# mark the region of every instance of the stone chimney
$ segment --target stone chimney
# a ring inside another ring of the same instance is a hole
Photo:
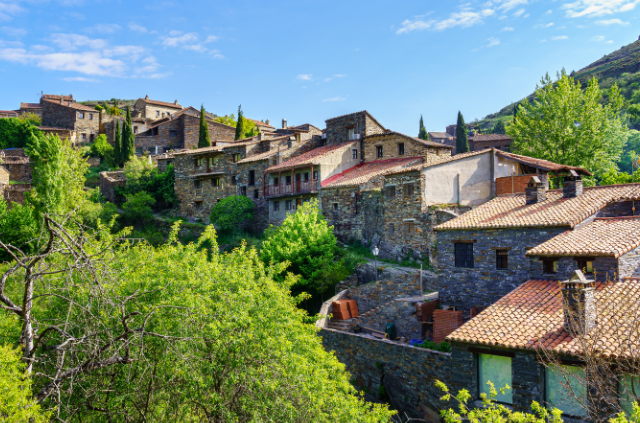
[[[178,105],[178,100],[175,100],[174,104],[177,105]]]
[[[571,170],[568,174],[564,179],[563,184],[563,198],[574,198],[583,194],[583,183],[581,177],[575,170]]]
[[[525,187],[526,201],[526,205],[536,204],[546,200],[546,187],[544,183],[543,183],[538,176],[533,176],[530,180],[526,188]]]
[[[64,105],[64,95],[60,95],[60,104],[63,105]]]
[[[268,118],[265,123],[267,123],[265,124],[270,126],[270,121]]]
[[[149,96],[147,94],[145,97],[145,100],[149,100]]]
[[[286,119],[282,119],[282,129],[286,129],[287,127],[287,121]]]
[[[581,270],[576,270],[570,279],[562,283],[563,312],[564,318],[564,329],[574,337],[587,335],[596,325],[596,313],[595,282],[592,280],[587,280]]]

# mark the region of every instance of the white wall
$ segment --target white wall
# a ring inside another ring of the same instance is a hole
[[[512,160],[507,159],[496,154],[495,159],[495,164],[496,178],[512,176],[513,175],[518,175],[518,164]]]
[[[348,169],[360,164],[360,151],[359,142],[357,141],[348,146],[336,150],[320,159],[320,179],[323,181]],[[358,159],[352,159],[352,149],[358,149]]]

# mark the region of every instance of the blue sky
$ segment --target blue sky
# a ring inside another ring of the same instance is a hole
[[[576,70],[639,38],[640,0],[550,0],[418,1],[410,0],[236,1],[0,0],[0,109],[18,109],[20,101],[37,102],[40,91],[53,94],[73,93],[76,99],[137,98],[148,94],[151,98],[199,107],[203,102],[208,111],[219,114],[235,113],[240,102],[248,118],[267,119],[278,125],[283,117],[291,124],[311,123],[324,128],[324,119],[366,109],[388,128],[416,136],[421,113],[429,131],[440,131],[455,121],[459,109],[470,122],[530,94],[544,73]]]

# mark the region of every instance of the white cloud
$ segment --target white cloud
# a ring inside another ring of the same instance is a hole
[[[333,76],[336,78],[343,78],[348,76],[345,74],[337,74]]]
[[[24,46],[22,42],[16,41],[8,41],[0,40],[0,48],[2,47],[17,48],[21,48]]]
[[[501,29],[500,32],[510,32],[514,31],[514,28],[512,27],[505,27]]]
[[[210,36],[209,35],[205,41],[205,43],[209,43],[218,41],[220,37],[211,35]]]
[[[8,27],[0,27],[0,32],[2,32],[12,37],[21,37],[27,35],[28,31],[22,28]]]
[[[50,36],[50,40],[64,50],[71,51],[76,50],[81,47],[86,47],[92,49],[101,49],[107,46],[106,40],[100,39],[91,39],[87,36],[76,34],[71,34],[57,33]]]
[[[609,15],[620,12],[632,11],[640,1],[640,0],[577,0],[571,3],[567,3],[561,7],[566,10],[567,16],[572,18],[583,17],[597,17]]]
[[[64,81],[71,82],[79,82],[96,83],[100,82],[99,80],[90,78],[80,77],[66,77],[68,78],[63,78]]]
[[[535,28],[548,28],[554,26],[554,23],[549,23],[547,24],[538,24],[533,27]]]
[[[306,81],[310,81],[313,79],[312,74],[301,74],[296,77],[296,79]]]
[[[222,54],[221,54],[219,50],[211,50],[210,53],[213,57],[215,59],[226,59],[226,57]]]
[[[521,5],[528,4],[528,0],[504,0],[504,1],[499,7],[499,9],[506,11],[510,10],[516,7]]]
[[[613,42],[613,40],[609,40],[605,42],[608,44],[612,44]]]
[[[97,24],[87,28],[86,27],[84,31],[88,33],[102,33],[100,34],[109,33],[113,33],[123,28],[119,25],[115,24]]]
[[[545,39],[542,40],[540,40],[540,43],[544,43],[548,41]]]
[[[601,36],[595,36],[591,38],[591,41],[597,42],[602,41],[606,40],[605,39],[605,37],[600,35]]]
[[[553,12],[553,10],[547,10],[549,11],[545,12],[545,15],[551,15]]]
[[[483,9],[482,11],[476,12],[468,10],[452,13],[449,18],[441,21],[435,20],[424,21],[422,20],[405,20],[402,24],[403,27],[396,31],[397,34],[402,34],[417,30],[434,29],[432,30],[440,31],[459,26],[462,27],[469,27],[478,24],[482,24],[484,18],[495,15],[495,11],[491,9]]]
[[[323,78],[325,79],[322,81],[327,82],[328,82],[332,80],[334,78],[329,78],[331,77],[327,78]]]
[[[629,22],[625,22],[619,19],[607,19],[609,20],[604,20],[596,21],[595,23],[599,25],[629,25]]]
[[[15,16],[25,11],[25,9],[15,3],[11,2],[6,2],[2,1],[4,2],[0,2],[0,21],[6,21],[10,20]]]
[[[557,36],[550,38],[553,40],[565,40],[569,39],[569,37],[565,35],[561,36]]]
[[[323,102],[332,102],[345,101],[345,98],[341,97],[336,97],[332,98],[328,98],[323,100]]]
[[[492,37],[487,40],[488,42],[488,43],[487,47],[491,47],[496,46],[501,44],[500,40],[498,38]]]
[[[524,9],[520,9],[513,13],[513,16],[517,18],[525,14],[526,10]]]
[[[169,32],[169,36],[163,38],[162,44],[166,47],[173,47],[193,51],[200,53],[204,53],[208,52],[214,56],[214,58],[224,58],[221,53],[217,50],[210,51],[207,47],[202,44],[209,43],[217,40],[219,38],[215,36],[208,36],[203,43],[200,41],[200,37],[196,32],[188,33],[184,33],[174,30]]]
[[[508,16],[504,15],[502,15],[497,19],[502,20],[508,19]]]
[[[142,33],[147,33],[148,31],[146,27],[139,25],[133,22],[130,22],[128,26],[130,30]]]

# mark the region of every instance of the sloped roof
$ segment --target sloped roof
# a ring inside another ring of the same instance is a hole
[[[44,94],[42,97],[43,99],[48,100],[58,100],[58,102],[61,98],[66,101],[72,101],[74,100],[73,95],[63,95],[65,96],[58,95]]]
[[[444,148],[453,149],[453,147],[448,145],[431,141],[423,140],[416,137],[412,137],[398,132],[392,131],[388,131],[380,134],[374,134],[366,136],[365,139],[369,139],[378,137],[382,137],[392,135],[400,136],[415,142],[417,142],[426,146],[437,148]]]
[[[269,151],[258,154],[253,155],[241,160],[236,163],[240,164],[254,162],[265,160],[266,160],[274,156],[278,153],[278,149],[274,149]],[[289,151],[288,147],[287,149],[284,149],[280,150],[281,153]]]
[[[561,285],[558,281],[530,280],[514,290],[462,326],[447,337],[447,341],[452,341],[514,349],[538,350],[542,348],[561,354],[575,355],[580,353],[584,344],[581,340],[573,338],[564,328],[563,302]],[[634,278],[607,285],[596,283],[596,295],[597,325],[583,341],[593,345],[593,350],[610,357],[625,357],[628,353],[628,348],[638,349],[640,341],[636,327],[640,314],[640,280]]]
[[[356,112],[339,116],[335,117],[325,120],[325,122],[329,122],[333,120],[339,119],[350,116],[354,116],[360,114],[365,114],[371,119],[378,125],[382,128],[386,129],[383,125],[378,122],[367,110],[363,110],[363,111]]]
[[[492,151],[488,149],[486,150],[476,151],[472,152],[462,153],[452,156],[444,156],[433,159],[423,163],[397,170],[393,169],[386,173],[386,175],[390,175],[409,172],[415,171],[419,171],[425,168],[431,167],[442,164],[452,162],[474,156],[482,154],[486,154]]]
[[[276,128],[269,124],[267,124],[258,120],[246,118],[257,126],[262,127],[271,128],[275,129]]]
[[[453,139],[454,137],[449,134],[445,132],[428,132],[429,135],[433,138],[442,138]]]
[[[368,182],[375,177],[383,175],[390,170],[398,169],[416,162],[422,162],[423,157],[412,157],[408,158],[399,158],[363,163],[351,168],[340,174],[332,177],[323,182],[322,187],[327,189],[361,185]]]
[[[537,246],[526,253],[527,256],[612,256],[616,258],[640,245],[640,216],[628,217],[598,218],[593,222],[578,229],[563,233]]]
[[[174,153],[174,156],[183,155],[195,155],[213,152],[221,152],[224,147],[220,146],[209,146],[211,147],[206,147],[195,149],[188,150],[177,152]]]
[[[514,139],[506,135],[500,134],[487,134],[483,135],[476,135],[468,138],[474,142],[478,142],[497,141],[509,140],[511,141]]]
[[[49,103],[55,104],[73,109],[81,111],[86,111],[90,112],[99,113],[98,111],[93,108],[79,103],[63,101],[63,103],[60,103],[60,100],[46,99],[45,97],[44,101],[51,102]]]
[[[144,132],[146,132],[152,129],[160,126],[166,123],[176,119],[183,115],[186,115],[200,119],[200,110],[197,109],[191,106],[189,106],[177,112],[172,115],[162,118],[158,120],[154,120],[154,124],[148,127]],[[205,113],[205,118],[211,123],[224,126],[235,129],[234,127],[225,124],[220,122],[214,121],[214,116],[206,112]]]
[[[20,106],[21,109],[26,108],[42,108],[42,105],[39,103],[28,103],[22,102],[21,101]]]
[[[546,200],[535,204],[527,205],[524,193],[509,194],[500,196],[456,218],[435,227],[436,230],[482,229],[497,228],[538,227],[573,227],[611,203],[628,200],[640,200],[640,184],[619,185],[584,188],[583,194],[573,198],[564,198],[562,190],[547,191]]]
[[[177,103],[177,99],[175,103],[153,100],[149,99],[147,95],[145,98],[141,98],[140,100],[149,104],[157,105],[159,106],[177,109],[181,109],[184,107],[178,104]]]
[[[592,176],[590,171],[580,167],[564,165],[541,159],[511,153],[495,149],[495,153],[500,156],[510,159],[529,166],[545,170],[551,172],[566,172],[573,170],[582,175]]]
[[[265,172],[270,172],[282,169],[288,169],[304,165],[319,164],[320,159],[338,150],[356,145],[357,142],[348,142],[344,143],[320,147],[307,152],[301,155],[288,160],[278,165],[273,166],[265,170]]]

